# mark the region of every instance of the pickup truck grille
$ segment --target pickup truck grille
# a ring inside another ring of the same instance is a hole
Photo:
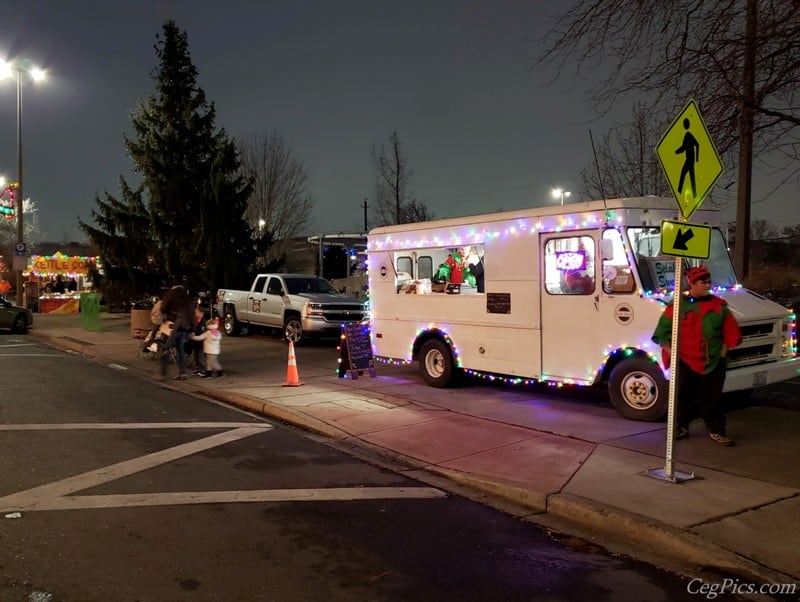
[[[325,304],[323,311],[323,316],[326,321],[338,323],[345,322],[359,321],[363,319],[364,309],[362,304]]]
[[[742,341],[740,345],[729,352],[730,363],[728,368],[755,364],[767,361],[777,360],[781,349],[781,336],[780,323],[769,321],[758,323],[741,325]]]

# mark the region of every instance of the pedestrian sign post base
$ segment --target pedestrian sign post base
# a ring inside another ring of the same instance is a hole
[[[670,476],[665,468],[651,468],[643,473],[647,476],[674,483],[678,483],[701,478],[692,472],[690,473],[678,471],[672,471],[672,475]]]

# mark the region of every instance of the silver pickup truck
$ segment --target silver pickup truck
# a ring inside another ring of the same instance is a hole
[[[236,336],[241,332],[242,325],[282,329],[287,339],[297,343],[311,335],[335,334],[339,332],[343,323],[361,321],[364,317],[364,304],[356,298],[342,294],[329,282],[323,278],[310,275],[294,274],[259,274],[255,278],[249,291],[220,289],[217,293],[215,307],[216,314],[221,317],[224,331],[227,335]]]

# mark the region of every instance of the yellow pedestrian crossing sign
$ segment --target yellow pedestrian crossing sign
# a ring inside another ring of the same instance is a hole
[[[679,221],[663,220],[661,226],[661,253],[664,255],[703,259],[708,259],[710,252],[711,226],[695,224]]]
[[[682,217],[687,220],[702,203],[723,172],[723,165],[694,100],[690,100],[686,106],[678,115],[662,137],[656,147],[656,152],[670,187],[677,201]]]

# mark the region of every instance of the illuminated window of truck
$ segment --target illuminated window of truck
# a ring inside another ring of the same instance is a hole
[[[603,231],[601,246],[602,256],[602,265],[603,291],[610,294],[629,294],[634,292],[637,287],[624,247],[621,234],[616,228],[609,228]]]
[[[396,253],[394,259],[396,272],[395,279],[396,293],[401,294],[435,294],[439,293],[460,294],[483,293],[483,266],[484,244],[467,245],[469,246],[429,248],[411,252]]]
[[[558,295],[591,295],[595,289],[595,246],[594,239],[588,236],[570,236],[561,238],[550,238],[545,245],[545,288],[548,293]]]

